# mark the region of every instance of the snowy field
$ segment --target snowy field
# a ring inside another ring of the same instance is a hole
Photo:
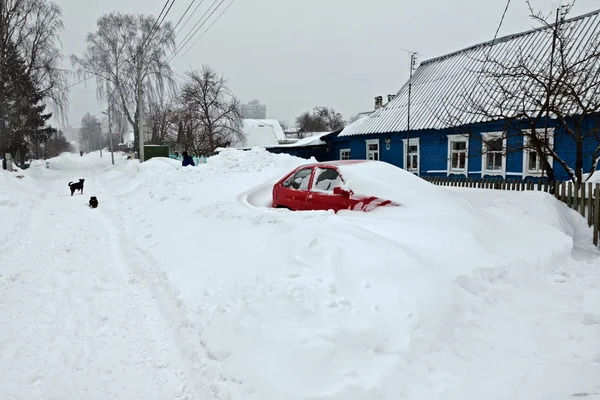
[[[177,161],[161,159],[140,164],[116,155],[116,165],[111,167],[109,154],[65,155],[17,173],[0,172],[0,399],[236,399],[252,400],[477,399],[600,399],[600,252],[591,245],[591,231],[579,215],[546,194],[435,187],[409,175],[392,185],[401,207],[379,209],[371,213],[293,212],[269,209],[270,184],[306,160],[259,151],[228,150],[197,167],[182,169]],[[85,192],[71,197],[67,183],[85,177]],[[86,202],[92,194],[99,198],[99,209],[89,209]]]

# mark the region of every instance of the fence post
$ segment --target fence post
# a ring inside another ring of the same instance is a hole
[[[598,241],[600,222],[600,184],[596,184],[594,192],[594,211],[593,234],[593,239],[594,245],[598,246]]]
[[[593,203],[593,192],[592,183],[588,183],[588,202],[587,200],[588,205],[587,209],[588,225],[589,226],[591,227],[593,223],[592,215]]]
[[[580,214],[584,217],[585,217],[586,194],[586,187],[585,183],[582,183],[581,186],[581,201],[579,207]]]

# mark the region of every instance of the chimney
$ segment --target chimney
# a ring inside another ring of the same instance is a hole
[[[388,100],[388,103],[392,101],[395,97],[396,96],[392,94],[388,94],[387,96]]]
[[[375,109],[378,109],[382,107],[383,105],[383,98],[382,96],[379,96],[375,97]]]

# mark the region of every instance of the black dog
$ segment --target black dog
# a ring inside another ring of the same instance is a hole
[[[71,191],[71,195],[72,197],[74,193],[77,189],[78,190],[83,194],[84,183],[84,179],[80,179],[78,183],[69,182],[68,186],[69,186]]]
[[[89,201],[89,206],[92,208],[97,208],[98,204],[98,201],[96,197],[94,196],[92,196]]]

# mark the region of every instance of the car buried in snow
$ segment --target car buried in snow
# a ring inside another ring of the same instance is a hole
[[[272,195],[272,207],[288,209],[294,211],[332,210],[336,213],[341,210],[370,211],[378,207],[387,206],[399,206],[394,201],[377,195],[375,189],[370,193],[372,188],[377,188],[377,180],[384,178],[386,173],[377,176],[377,172],[385,172],[386,168],[397,168],[386,163],[378,161],[356,160],[345,160],[308,164],[298,167],[286,175],[273,186]]]

